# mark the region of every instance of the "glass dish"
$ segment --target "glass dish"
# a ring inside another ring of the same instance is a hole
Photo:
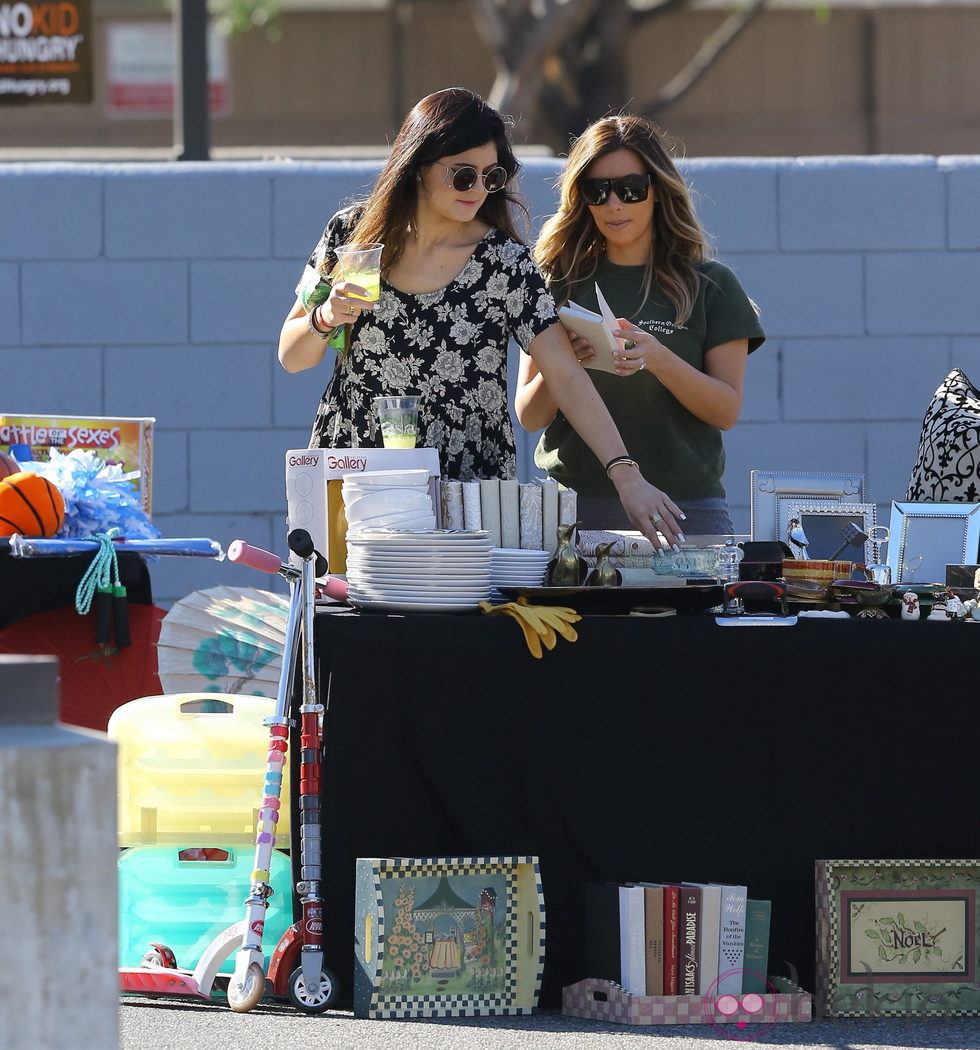
[[[689,547],[683,546],[676,552],[668,550],[663,557],[654,556],[651,561],[652,568],[657,575],[669,575],[690,578],[717,579],[718,573],[719,551],[724,548],[720,545],[700,547]]]

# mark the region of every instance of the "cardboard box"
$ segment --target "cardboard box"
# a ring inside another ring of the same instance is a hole
[[[315,547],[327,561],[329,574],[346,574],[346,540],[347,524],[342,496],[343,475],[382,470],[424,468],[429,470],[429,488],[437,526],[440,526],[439,462],[438,451],[432,448],[397,449],[377,448],[309,448],[288,450],[285,455],[285,476],[287,503],[287,528],[305,528],[312,537]],[[291,563],[298,565],[298,560],[291,554]]]
[[[95,451],[102,460],[119,465],[124,473],[138,473],[131,483],[148,517],[152,508],[152,450],[154,417],[119,417],[38,415],[34,416],[0,413],[0,450],[10,452],[18,459],[49,460],[52,447],[65,454],[77,448]],[[18,451],[28,451],[30,456],[18,455]]]
[[[375,1018],[507,1015],[530,1013],[538,1001],[544,961],[544,905],[537,857],[500,856],[433,858],[357,858],[356,867],[354,1017]]]

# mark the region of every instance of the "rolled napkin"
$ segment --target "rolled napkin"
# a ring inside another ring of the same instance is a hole
[[[442,523],[444,529],[464,529],[463,483],[459,481],[443,479],[440,486],[441,492]]]

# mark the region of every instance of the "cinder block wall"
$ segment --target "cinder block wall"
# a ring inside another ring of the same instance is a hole
[[[0,171],[0,412],[155,416],[154,519],[166,536],[210,536],[225,545],[237,537],[284,552],[283,451],[304,445],[328,367],[289,376],[276,362],[276,342],[300,269],[327,217],[350,195],[370,189],[377,161],[144,164],[6,164]],[[699,213],[717,248],[761,307],[769,341],[750,358],[743,418],[728,436],[727,486],[739,531],[748,530],[750,469],[864,472],[867,494],[886,525],[891,501],[903,498],[928,398],[954,364],[980,380],[980,157],[873,156],[746,159],[690,158],[683,165],[697,194]],[[223,583],[281,587],[249,570],[201,559],[161,559],[151,567],[156,599],[165,604],[195,589]],[[521,184],[536,228],[554,206],[554,182],[561,160],[527,157]],[[521,437],[521,479],[530,477],[532,437]]]

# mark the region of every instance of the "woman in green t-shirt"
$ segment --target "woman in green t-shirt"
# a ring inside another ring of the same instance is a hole
[[[668,153],[655,124],[637,116],[616,116],[596,121],[573,143],[560,182],[560,210],[544,224],[534,254],[556,298],[598,311],[596,284],[619,321],[618,334],[626,348],[614,355],[615,371],[588,370],[617,425],[632,459],[611,465],[607,474],[561,412],[531,357],[523,356],[515,401],[518,419],[528,431],[545,429],[534,452],[535,463],[559,482],[578,491],[578,517],[586,528],[633,528],[620,509],[611,473],[637,469],[680,508],[683,525],[669,513],[663,523],[672,531],[695,535],[732,533],[734,527],[722,479],[726,462],[722,434],[736,423],[741,408],[747,356],[766,339],[755,307],[730,269],[711,258],[710,248],[696,215],[686,183]],[[597,355],[586,339],[575,335],[571,341],[579,362],[587,368]]]

